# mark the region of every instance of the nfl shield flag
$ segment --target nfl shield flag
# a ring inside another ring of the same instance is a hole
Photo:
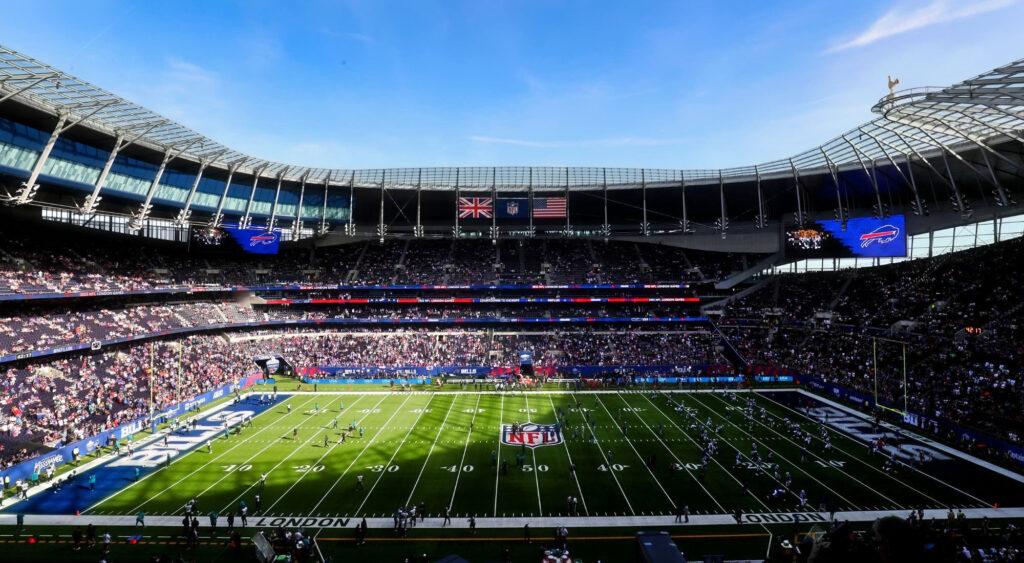
[[[497,200],[496,213],[498,218],[525,219],[529,218],[529,200],[526,198],[502,198]]]

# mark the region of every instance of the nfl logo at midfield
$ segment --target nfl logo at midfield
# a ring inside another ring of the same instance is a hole
[[[501,435],[501,444],[509,446],[525,446],[531,448],[542,446],[558,445],[563,442],[561,432],[556,429],[555,425],[545,425],[529,422],[521,423],[519,433],[513,432],[513,425],[507,424],[502,426]]]

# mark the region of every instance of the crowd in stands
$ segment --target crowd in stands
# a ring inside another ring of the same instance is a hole
[[[52,446],[95,435],[99,432],[149,415],[150,371],[152,365],[154,405],[159,408],[173,404],[180,398],[188,398],[258,371],[247,348],[228,345],[222,337],[206,335],[190,337],[176,342],[161,342],[119,349],[94,355],[65,358],[19,368],[5,367],[0,372],[0,469],[21,460],[28,454],[15,445],[30,442]]]
[[[761,290],[727,306],[723,330],[745,357],[755,365],[788,368],[872,395],[877,372],[881,399],[929,417],[947,420],[1018,444],[1024,442],[1024,308],[1024,290],[1018,281],[1024,273],[1024,239],[1015,239],[976,249],[856,271],[789,275],[771,280]],[[905,394],[902,385],[904,364],[909,388]],[[828,313],[828,321],[812,318],[818,312]],[[907,343],[905,365],[902,341]]]
[[[85,237],[64,237],[54,240],[30,238],[21,232],[0,232],[6,242],[0,253],[0,295],[17,294],[139,290],[202,285],[244,285],[278,283],[369,284],[566,283],[681,283],[719,279],[739,270],[748,263],[747,256],[689,250],[667,246],[619,242],[550,239],[502,240],[495,244],[488,240],[403,240],[369,241],[319,248],[292,248],[273,256],[188,254],[183,247],[148,248],[137,241],[92,241]]]
[[[692,312],[685,304],[675,303],[632,304],[604,303],[589,305],[561,304],[488,304],[454,305],[363,304],[328,307],[292,308],[273,306],[255,308],[234,302],[199,301],[157,305],[127,306],[121,309],[69,310],[65,307],[55,309],[37,308],[34,313],[0,319],[0,356],[58,349],[70,345],[86,344],[149,334],[172,329],[199,327],[224,324],[278,320],[311,320],[337,318],[358,319],[364,318],[389,319],[457,318],[472,319],[542,317],[592,317],[685,316]]]
[[[522,333],[463,330],[422,330],[334,332],[327,335],[309,330],[264,332],[273,338],[233,337],[213,334],[195,335],[179,340],[141,344],[87,356],[78,356],[1,369],[0,378],[0,468],[24,459],[27,455],[16,444],[31,442],[53,446],[93,435],[98,432],[148,415],[150,370],[153,366],[153,403],[158,409],[257,372],[253,357],[273,352],[280,354],[297,367],[334,366],[487,366],[512,368],[517,365],[517,351],[527,349],[535,351],[537,366],[584,365],[611,366],[638,365],[694,365],[726,363],[715,351],[715,337],[705,333],[648,332],[626,326],[614,331],[582,330]]]

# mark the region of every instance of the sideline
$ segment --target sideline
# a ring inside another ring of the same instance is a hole
[[[708,515],[691,515],[689,524],[675,523],[675,515],[586,517],[482,517],[476,519],[477,528],[522,528],[526,524],[539,528],[561,526],[573,528],[618,527],[638,527],[651,526],[681,528],[711,525],[738,525],[732,514],[712,514]],[[322,516],[265,515],[251,518],[251,529],[284,527],[289,528],[353,529],[362,519],[352,517]],[[86,525],[118,527],[134,527],[136,515],[25,515],[25,526],[81,526]],[[772,512],[743,514],[742,525],[784,524],[801,522],[829,524],[828,512],[808,511],[804,512]],[[1024,519],[1024,507],[1010,508],[979,508],[963,509],[966,518],[973,520],[985,519]],[[879,518],[892,515],[904,517],[910,513],[910,508],[899,510],[873,510],[836,512],[835,521],[872,522]],[[146,516],[146,527],[165,527],[180,528],[181,518],[177,516]],[[452,525],[444,526],[444,517],[430,517],[417,524],[416,528],[453,529]],[[394,527],[393,518],[365,518],[368,528],[389,529]],[[946,509],[925,509],[924,520],[945,520],[947,513]],[[15,514],[0,514],[0,526],[16,525]]]

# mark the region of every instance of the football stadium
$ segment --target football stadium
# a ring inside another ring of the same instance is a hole
[[[98,561],[663,562],[714,561],[1003,562],[1024,560],[1024,290],[1024,61],[1013,53],[946,86],[890,83],[862,105],[870,119],[835,130],[810,149],[754,164],[713,169],[556,166],[314,167],[251,156],[175,119],[0,41],[0,561]]]

